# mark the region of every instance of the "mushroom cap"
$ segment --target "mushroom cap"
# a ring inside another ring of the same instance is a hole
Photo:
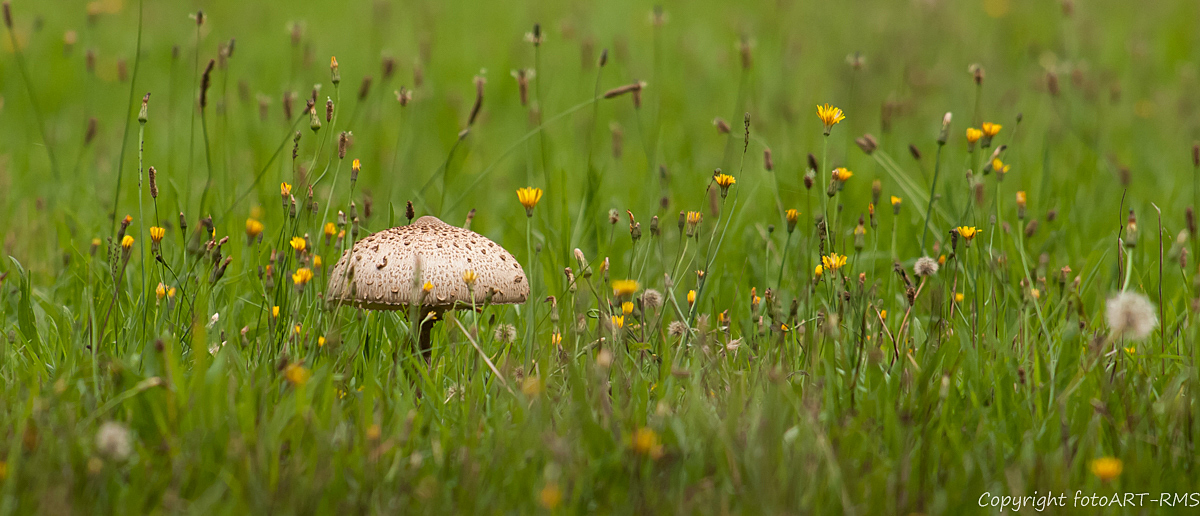
[[[344,252],[332,270],[326,296],[327,303],[330,308],[343,304],[374,310],[398,310],[414,303],[431,308],[468,307],[472,305],[471,290],[476,304],[482,304],[489,295],[493,304],[523,303],[529,296],[529,285],[522,267],[508,251],[488,238],[469,230],[449,225],[433,216],[424,216],[409,225],[389,229],[372,234],[354,244],[351,249]],[[473,271],[477,276],[475,285],[469,290],[463,278],[465,271]],[[432,290],[428,292],[421,290],[426,281],[432,284]]]

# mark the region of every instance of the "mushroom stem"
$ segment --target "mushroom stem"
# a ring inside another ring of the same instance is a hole
[[[430,340],[430,334],[434,326],[442,317],[445,311],[444,309],[426,307],[422,307],[420,314],[420,320],[419,337],[418,342],[420,351],[427,363],[430,363],[432,356],[432,348]]]

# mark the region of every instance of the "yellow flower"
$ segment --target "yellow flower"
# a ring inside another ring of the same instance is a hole
[[[975,237],[982,230],[979,230],[975,227],[962,226],[957,228],[959,235],[969,241],[973,240]]]
[[[290,240],[290,244],[293,249],[298,252],[303,252],[306,248],[306,240],[303,238],[298,236],[294,237]]]
[[[292,363],[285,368],[285,378],[294,385],[304,385],[311,377],[311,371],[301,365]]]
[[[1127,353],[1132,355],[1136,353],[1136,347],[1130,346],[1131,347],[1126,347],[1124,348]]]
[[[1017,191],[1016,194],[1016,203],[1022,206],[1026,205],[1026,191]]]
[[[121,241],[121,247],[126,250],[130,250],[134,243],[134,238],[130,235],[126,234]]]
[[[825,269],[821,266],[823,265],[817,265],[814,269],[814,275],[819,278],[823,274],[824,270]]]
[[[887,310],[881,310],[880,315],[881,319],[886,319],[887,317]]]
[[[957,302],[962,302],[964,299],[964,294],[962,293],[955,293],[954,298],[956,303]]]
[[[613,295],[619,297],[631,295],[639,290],[640,286],[636,280],[631,280],[628,279],[624,280],[616,280],[612,282]]]
[[[632,313],[634,309],[634,303],[629,301],[625,301],[621,306],[623,314],[627,315]]]
[[[324,227],[324,233],[327,238],[331,238],[337,232],[336,225],[332,222],[327,222]]]
[[[547,510],[553,511],[559,507],[563,499],[563,494],[561,489],[556,482],[549,482],[539,491],[538,500],[540,505]]]
[[[562,334],[559,332],[555,332],[551,334],[551,340],[552,344],[557,345],[561,343],[562,339]]]
[[[864,225],[860,224],[855,227],[854,232],[853,230],[854,235],[865,235],[866,231],[866,229]]]
[[[282,181],[281,186],[281,196],[287,198],[291,193],[292,189],[292,185]]]
[[[1102,457],[1089,462],[1089,468],[1091,472],[1103,481],[1109,481],[1115,478],[1121,474],[1123,470],[1123,462],[1119,459],[1111,457]]]
[[[314,268],[318,268],[322,267],[323,261],[321,256],[319,255],[314,255],[313,260],[313,266]]]
[[[246,233],[249,239],[253,240],[259,236],[264,229],[264,225],[259,221],[249,217],[246,221]]]
[[[691,305],[695,303],[696,297],[696,291],[694,290],[689,290],[687,294],[687,301],[689,305]]]
[[[165,236],[165,228],[154,226],[149,229],[151,238],[154,243],[158,243],[162,241]]]
[[[686,222],[690,225],[694,226],[699,224],[702,220],[702,213],[695,211],[688,211],[686,217]]]
[[[468,287],[473,287],[478,278],[477,274],[472,270],[466,270],[462,275],[462,279]]]
[[[1031,296],[1035,299],[1039,299],[1040,297],[1040,290],[1035,288],[1031,288],[1030,291]]]
[[[656,460],[663,455],[663,447],[657,433],[651,428],[643,427],[636,430],[633,435],[631,441],[631,446],[634,452],[641,455],[645,455]]]
[[[323,347],[324,346],[326,342],[326,338],[323,336],[319,336],[317,342],[319,347]]]
[[[982,134],[988,137],[993,137],[999,133],[1002,128],[1001,124],[997,124],[988,122],[984,122],[982,125]]]
[[[723,188],[727,188],[732,185],[736,183],[736,179],[732,176],[727,174],[722,173],[714,175],[714,179],[717,184]]]
[[[521,205],[525,207],[528,216],[531,217],[533,208],[537,205],[542,196],[543,192],[540,188],[524,187],[517,190],[518,199]]]
[[[300,324],[296,324],[294,327],[294,331],[298,336],[301,332],[302,328]]]
[[[839,255],[836,253],[832,253],[828,256],[822,256],[822,264],[825,269],[835,271],[844,266],[847,262],[847,257],[843,255]]]
[[[1000,159],[997,158],[992,161],[992,169],[999,173],[1006,173],[1010,171],[1011,165],[1007,165],[1003,163]]]
[[[837,167],[832,172],[832,180],[844,182],[854,175],[850,170],[843,167]]]
[[[611,318],[611,322],[614,328],[619,329],[623,328],[624,324],[624,316],[613,315]]]
[[[426,281],[423,285],[422,288],[423,292],[428,293],[432,291],[434,287],[434,286],[430,281]]]
[[[274,318],[278,318],[280,314],[280,307],[275,305],[272,309],[272,317]]]
[[[890,196],[890,202],[892,206],[897,206],[901,204],[903,200],[899,197],[895,196]]]
[[[817,106],[817,115],[824,125],[824,134],[829,135],[833,126],[845,118],[843,111],[839,108],[826,104]]]
[[[310,269],[306,268],[299,268],[292,276],[293,281],[296,286],[303,286],[309,282],[313,277],[313,273]]]
[[[360,172],[361,168],[361,163],[359,159],[355,158],[352,162],[352,172],[356,173]]]
[[[795,223],[798,219],[799,212],[795,209],[787,209],[785,216],[786,220],[790,223]]]
[[[983,136],[983,132],[978,129],[974,128],[966,128],[966,137],[969,144],[973,145]]]
[[[167,293],[167,289],[165,285],[160,282],[156,288],[156,295],[157,299],[161,300],[165,297]]]
[[[168,299],[172,299],[176,296],[177,290],[175,287],[170,287],[167,292],[167,295]]]

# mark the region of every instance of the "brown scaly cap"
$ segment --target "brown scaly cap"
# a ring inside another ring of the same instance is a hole
[[[330,308],[342,304],[375,310],[395,310],[404,308],[412,302],[431,308],[470,307],[472,300],[462,274],[470,269],[478,276],[473,288],[475,303],[481,305],[490,293],[492,304],[513,304],[525,302],[529,294],[529,285],[522,267],[508,251],[488,238],[469,230],[449,225],[432,216],[425,216],[408,225],[382,231],[366,237],[344,253],[332,270],[326,299]],[[420,287],[427,281],[434,286],[427,294]],[[354,261],[352,279],[348,273],[349,261]],[[420,277],[414,280],[415,271],[420,271]]]

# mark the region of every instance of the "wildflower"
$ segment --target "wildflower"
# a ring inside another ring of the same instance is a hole
[[[422,290],[424,293],[428,293],[432,291],[434,287],[432,283],[430,281],[426,281],[422,286]]]
[[[556,346],[561,344],[562,340],[562,336],[561,332],[556,332],[551,333],[551,343]]]
[[[280,314],[280,307],[275,305],[272,309],[272,318],[278,318]]]
[[[1005,164],[998,158],[996,158],[991,161],[991,169],[1000,174],[1004,174],[1010,171],[1012,165]]]
[[[902,198],[895,196],[890,196],[890,202],[893,208],[894,215],[898,215],[902,202]]]
[[[315,268],[321,268],[323,263],[322,257],[319,255],[314,255],[312,263],[314,269]]]
[[[634,307],[634,303],[629,301],[625,301],[627,302],[622,303],[621,307],[623,315],[628,315],[633,313]]]
[[[612,282],[613,295],[617,297],[622,297],[634,294],[641,287],[636,280],[631,280],[627,279],[625,280],[616,280]]]
[[[1001,125],[988,122],[984,122],[981,127],[983,134],[981,144],[982,148],[987,148],[991,146],[992,139],[999,133],[1002,127]]]
[[[721,194],[723,198],[727,195],[729,187],[736,183],[736,179],[732,176],[724,173],[719,173],[714,176],[714,180],[721,189]]]
[[[310,281],[313,277],[313,272],[308,268],[299,268],[292,276],[294,284],[298,287],[302,287]]]
[[[328,244],[330,239],[336,234],[337,230],[336,225],[332,222],[327,222],[324,226],[323,231],[326,238],[326,244]]]
[[[248,244],[253,243],[262,233],[264,229],[263,223],[253,218],[247,218],[245,228]]]
[[[842,267],[847,263],[847,257],[836,253],[831,253],[830,255],[821,257],[824,268],[828,270],[836,271]]]
[[[157,244],[161,242],[165,236],[165,228],[155,226],[150,228],[150,235],[153,243]]]
[[[559,507],[563,499],[563,494],[561,489],[556,482],[549,482],[539,491],[538,500],[540,505],[547,510],[553,511]]]
[[[814,274],[817,278],[821,277],[824,271],[824,269],[822,265],[817,265],[814,269]]]
[[[295,237],[290,240],[290,245],[297,253],[301,253],[305,251],[307,243],[305,239],[299,236]]]
[[[160,282],[157,286],[155,291],[157,300],[161,300],[165,297],[167,293],[167,289],[165,285]]]
[[[793,232],[797,224],[799,212],[795,209],[788,209],[785,213],[785,218],[787,222],[787,230],[789,234]]]
[[[914,273],[918,276],[929,276],[937,273],[939,266],[937,262],[928,256],[923,256],[916,261],[914,268]]]
[[[286,208],[288,204],[288,200],[291,195],[292,185],[285,182],[282,182],[280,186],[281,195],[283,202],[283,206]]]
[[[957,228],[957,231],[959,235],[967,240],[969,244],[981,230],[979,230],[975,227],[962,226]]]
[[[302,327],[299,323],[294,326],[294,330],[295,334],[300,335],[302,331]]]
[[[641,455],[646,455],[652,459],[656,460],[663,455],[663,448],[658,435],[653,429],[643,427],[636,430],[633,435],[631,441],[631,446],[634,452]]]
[[[1145,339],[1159,324],[1154,305],[1143,295],[1131,292],[1121,292],[1108,299],[1106,305],[1106,316],[1107,322],[1113,334],[1137,340]]]
[[[326,338],[323,336],[319,336],[317,342],[317,343],[319,347],[323,347],[324,346],[326,342]]]
[[[647,289],[643,294],[641,298],[644,307],[652,310],[656,309],[662,305],[662,297],[661,293],[653,289]]]
[[[1089,468],[1091,472],[1103,481],[1111,481],[1120,475],[1123,470],[1123,462],[1119,459],[1111,457],[1102,457],[1090,461]]]
[[[973,152],[975,145],[983,136],[983,132],[978,129],[974,128],[967,128],[966,133],[966,137],[968,144],[968,152]]]
[[[854,174],[849,170],[843,167],[837,167],[832,172],[832,177],[834,180],[843,182],[847,180]]]
[[[843,111],[839,108],[827,104],[817,106],[817,115],[824,125],[824,133],[827,137],[829,135],[833,126],[845,118]]]
[[[121,246],[125,251],[129,251],[132,247],[134,243],[134,238],[130,235],[126,234],[121,241]]]
[[[335,85],[340,83],[340,77],[339,66],[335,56],[331,56],[330,64],[331,78],[331,83],[335,84]]]
[[[473,270],[466,270],[462,275],[462,279],[464,283],[469,287],[467,288],[472,288],[477,280],[478,276]]]
[[[955,302],[959,302],[961,303],[964,299],[964,294],[962,293],[955,293],[954,298]]]
[[[685,218],[687,226],[687,236],[690,237],[695,234],[695,228],[702,222],[702,215],[700,212],[692,211],[687,211]]]
[[[696,291],[694,290],[689,290],[686,297],[687,299],[688,304],[691,305],[695,303],[696,297]]]
[[[945,254],[941,254],[938,258],[937,262],[939,266],[944,265],[947,259]]]
[[[96,449],[111,460],[122,461],[126,460],[132,452],[131,433],[128,427],[120,423],[108,421],[99,426],[95,439]]]
[[[1030,294],[1032,298],[1036,299],[1040,299],[1040,290],[1036,288],[1031,288],[1030,290]]]
[[[668,334],[675,337],[679,337],[683,335],[687,330],[686,324],[680,321],[672,321],[668,326]]]
[[[532,217],[532,211],[539,201],[543,193],[540,188],[524,187],[517,190],[517,193],[519,201],[525,208],[528,217]]]
[[[887,317],[887,310],[881,310],[880,313],[880,318],[882,319],[886,319]]]
[[[1026,195],[1025,191],[1017,191],[1016,194],[1016,201],[1018,212],[1018,218],[1023,220],[1025,217],[1025,212],[1027,204]]]
[[[174,287],[170,287],[167,291],[167,296],[170,306],[170,302],[175,298],[177,291],[178,290]]]
[[[508,324],[502,324],[497,326],[493,336],[495,340],[504,343],[511,343],[515,341],[516,335],[516,331],[515,326]]]
[[[611,322],[614,329],[619,329],[623,328],[624,324],[624,317],[622,314],[621,316],[613,315],[611,318]]]
[[[311,371],[302,365],[293,363],[288,365],[285,369],[285,376],[286,380],[294,385],[301,386],[307,383],[307,382],[311,377]]]

